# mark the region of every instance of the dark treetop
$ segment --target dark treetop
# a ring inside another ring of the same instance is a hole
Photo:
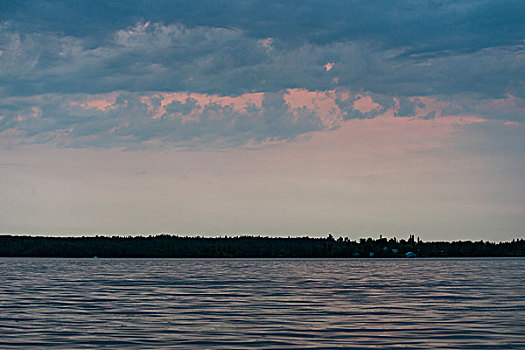
[[[411,235],[408,240],[392,238],[362,239],[353,242],[347,238],[334,239],[330,234],[327,238],[300,237],[296,238],[281,238],[246,236],[213,238],[163,235],[144,237],[107,237],[103,236],[89,237],[45,237],[0,235],[0,257],[123,257],[174,258],[335,258],[368,257],[380,258],[385,257],[405,257],[407,252],[413,252],[419,257],[437,257],[441,256],[458,257],[484,257],[525,256],[525,239],[519,239],[508,242],[493,243],[481,241],[423,242]]]

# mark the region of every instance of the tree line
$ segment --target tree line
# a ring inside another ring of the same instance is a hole
[[[2,235],[0,239],[0,257],[123,257],[145,258],[358,258],[366,257],[381,258],[404,257],[407,252],[413,252],[419,257],[512,257],[525,256],[525,239],[516,239],[509,242],[461,241],[423,242],[411,235],[409,239],[384,238],[374,239],[370,238],[354,241],[347,238],[336,239],[331,235],[325,238],[297,237],[282,238],[278,237],[243,236],[214,238],[165,235],[132,237],[113,236],[77,237],[54,237]]]

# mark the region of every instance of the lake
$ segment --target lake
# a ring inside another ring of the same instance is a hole
[[[87,349],[91,348],[126,349],[326,349],[336,348],[357,349],[525,349],[525,258],[454,259],[109,259],[0,258],[0,349],[20,348]]]

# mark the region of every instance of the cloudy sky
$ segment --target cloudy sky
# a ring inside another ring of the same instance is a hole
[[[0,1],[0,233],[69,235],[165,233],[214,236],[228,234],[346,236],[353,238],[381,235],[403,237],[413,233],[427,240],[479,239],[506,240],[525,236],[525,4],[522,0],[392,1],[355,0],[335,1],[161,1],[97,1],[36,0],[32,1]]]

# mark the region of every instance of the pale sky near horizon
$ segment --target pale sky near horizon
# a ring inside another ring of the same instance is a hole
[[[37,0],[0,2],[0,233],[62,235],[135,234],[315,236],[375,237],[380,236],[404,238],[413,233],[425,240],[508,240],[525,237],[525,8],[523,1],[240,1],[87,1]]]

